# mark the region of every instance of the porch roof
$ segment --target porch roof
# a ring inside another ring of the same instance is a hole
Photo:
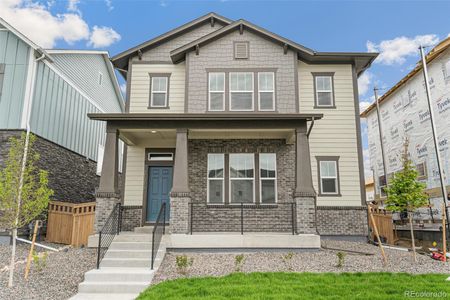
[[[218,113],[216,114],[170,113],[107,113],[109,114],[100,113],[93,113],[87,115],[91,120],[107,121],[109,128],[124,129],[143,129],[147,128],[172,129],[182,128],[191,129],[202,129],[206,128],[213,129],[265,129],[294,128],[303,127],[307,121],[317,120],[322,118],[324,114],[303,114],[257,113]]]
[[[321,119],[324,114],[304,114],[294,113],[296,114],[288,113],[243,113],[237,112],[235,113],[211,113],[207,114],[193,113],[89,113],[88,117],[93,120],[110,121],[129,121],[139,120],[154,121],[158,120],[173,121],[182,120],[186,121],[199,120],[210,120],[214,121],[223,120],[258,120],[262,121],[267,120],[304,120],[308,121]]]

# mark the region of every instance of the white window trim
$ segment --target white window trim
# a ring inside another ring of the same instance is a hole
[[[320,171],[319,169],[320,175],[320,180],[321,180],[320,184],[321,194],[324,195],[337,195],[339,194],[338,177],[338,169],[337,162],[332,160],[321,160],[319,163]],[[323,162],[330,162],[334,163],[335,167],[336,175],[334,176],[323,176],[321,167]],[[323,183],[322,179],[335,179],[335,184],[336,192],[324,192],[323,189]]]
[[[208,110],[211,111],[225,111],[225,92],[226,94],[225,88],[226,74],[223,72],[210,72],[208,76]],[[223,74],[223,90],[221,91],[211,91],[210,87],[211,75],[214,74]],[[221,110],[211,109],[211,93],[218,93],[221,92],[223,93],[222,100],[222,108]]]
[[[230,153],[229,156],[228,170],[229,178],[228,177],[229,183],[229,205],[240,205],[242,204],[237,202],[232,202],[232,194],[231,190],[232,184],[231,185],[232,180],[248,180],[252,179],[253,183],[253,198],[251,203],[249,202],[242,203],[243,205],[255,204],[255,198],[256,200],[255,193],[255,175],[256,177],[255,168],[255,154],[253,153]],[[239,155],[242,154],[251,154],[253,158],[253,178],[250,177],[246,178],[232,178],[231,175],[231,156],[234,155]]]
[[[151,92],[150,90],[151,96],[150,107],[157,108],[163,108],[167,107],[167,97],[168,93],[169,77],[163,76],[152,76],[151,79]],[[153,80],[156,78],[165,78],[166,82],[165,92],[159,91],[153,91],[154,85]],[[153,100],[154,93],[159,93],[157,94],[164,93],[165,97],[164,105],[154,105]]]
[[[333,102],[334,102],[333,97],[334,99],[333,82],[333,76],[331,75],[315,75],[314,80],[315,80],[316,106],[319,107],[333,107],[335,106]],[[319,92],[330,92],[331,94],[331,103],[332,104],[328,105],[319,104],[319,96],[318,98]],[[317,82],[318,77],[319,78],[322,77],[329,78],[330,80],[330,87],[332,87],[328,90],[319,90]]]
[[[277,186],[277,158],[276,153],[260,153],[259,158],[259,182],[260,180],[259,191],[260,197],[259,197],[261,206],[262,205],[273,205],[278,203]],[[275,156],[275,177],[264,177],[264,179],[261,175],[261,154],[274,154]],[[273,203],[263,203],[262,200],[262,181],[264,180],[275,180],[275,186],[274,190],[275,194],[275,202]]]
[[[273,72],[258,72],[258,107],[259,111],[274,111],[275,109],[275,73]],[[271,90],[263,90],[261,89],[259,84],[260,82],[260,75],[262,75],[263,74],[271,74],[273,83],[272,82],[273,89]],[[273,98],[272,104],[272,108],[270,109],[261,109],[261,93],[270,93],[268,92],[272,92]]]
[[[252,72],[230,72],[229,75],[229,110],[232,111],[254,111],[254,73]],[[245,90],[233,90],[232,92],[231,85],[231,78],[232,74],[250,74],[252,79],[252,82],[251,91]],[[251,103],[252,105],[251,109],[232,109],[232,104],[231,106],[232,99],[231,95],[233,94],[231,93],[251,93],[252,95],[252,99]]]
[[[207,204],[214,205],[224,205],[225,203],[225,156],[223,153],[208,153],[207,166]],[[210,154],[214,154],[215,155],[219,154],[222,156],[223,164],[223,173],[222,178],[215,178],[217,177],[211,178],[209,176],[209,168],[208,170],[209,165],[208,164],[209,160],[209,156]],[[221,180],[222,182],[222,202],[220,203],[211,203],[209,198],[210,184],[210,180]]]

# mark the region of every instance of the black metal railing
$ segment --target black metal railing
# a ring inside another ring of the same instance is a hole
[[[162,237],[165,233],[166,217],[166,203],[163,203],[159,211],[152,233],[152,243],[151,264],[151,268],[153,271],[154,267],[154,264],[160,244]]]
[[[245,232],[288,232],[294,235],[297,233],[297,215],[295,202],[285,202],[274,204],[245,204],[247,203],[219,205],[221,204],[189,203],[189,221],[190,235],[194,232],[240,232],[242,235]]]
[[[112,211],[99,233],[99,237],[97,255],[97,270],[100,265],[100,263],[114,239],[114,237],[120,233],[121,229],[121,217],[122,213],[121,204],[117,203],[114,207]]]

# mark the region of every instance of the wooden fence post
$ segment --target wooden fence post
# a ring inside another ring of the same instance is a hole
[[[32,240],[32,241],[27,261],[25,272],[25,279],[27,279],[29,273],[32,256],[34,249],[34,247],[36,236],[40,221],[36,219],[34,229]]]

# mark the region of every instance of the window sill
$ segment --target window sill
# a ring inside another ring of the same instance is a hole
[[[321,197],[342,197],[342,194],[341,193],[335,194],[323,194],[319,193],[318,196]]]
[[[170,109],[170,107],[169,106],[159,107],[155,107],[149,106],[146,108],[151,109]]]
[[[315,105],[314,108],[315,109],[336,109],[337,107],[335,105],[331,106],[319,106]]]
[[[208,208],[234,208],[238,209],[241,208],[241,204],[240,203],[232,204],[229,203],[225,204],[213,204],[207,203],[206,206]],[[250,203],[242,205],[245,208],[277,208],[278,206],[278,204],[261,204]]]

